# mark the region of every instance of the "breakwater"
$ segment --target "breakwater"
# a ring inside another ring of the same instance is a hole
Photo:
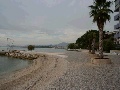
[[[32,60],[36,59],[41,55],[36,54],[23,51],[13,50],[14,51],[7,52],[6,51],[5,56],[16,58],[22,59],[25,60]]]

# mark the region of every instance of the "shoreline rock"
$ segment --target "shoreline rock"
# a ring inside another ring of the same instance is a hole
[[[35,88],[36,88],[37,84],[39,85],[39,88],[43,88],[46,86],[44,85],[49,85],[50,82],[53,81],[66,72],[67,68],[67,61],[63,59],[64,58],[58,56],[54,54],[43,53],[39,54],[41,53],[37,53],[35,54],[39,55],[39,58],[38,58],[34,60],[33,59],[33,64],[30,65],[30,66],[23,69],[19,71],[17,71],[13,73],[12,73],[6,77],[2,79],[0,79],[0,90],[25,90]],[[34,55],[35,53],[30,53]],[[28,53],[30,52],[25,52]],[[35,90],[37,89],[33,89]]]
[[[33,60],[39,58],[39,55],[37,54],[30,53],[26,53],[22,51],[23,52],[16,50],[10,52],[6,52],[5,56],[16,58],[28,60]]]

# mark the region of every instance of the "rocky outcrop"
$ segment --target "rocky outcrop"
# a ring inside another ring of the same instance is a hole
[[[17,58],[22,59],[33,60],[38,58],[40,56],[37,54],[30,53],[22,52],[17,50],[13,50],[15,51],[8,52],[7,51],[5,55],[9,57]]]

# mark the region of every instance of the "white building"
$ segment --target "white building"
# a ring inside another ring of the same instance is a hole
[[[114,16],[114,20],[118,22],[116,23],[118,24],[114,25],[114,29],[117,30],[114,36],[115,41],[114,39],[115,44],[120,44],[120,0],[115,0],[115,12],[118,12],[118,14]]]

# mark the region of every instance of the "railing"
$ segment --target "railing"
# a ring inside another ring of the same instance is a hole
[[[120,28],[120,24],[119,23],[116,25],[114,25],[114,29],[119,29]]]
[[[119,12],[118,14],[114,16],[114,21],[119,20]]]
[[[115,12],[118,12],[119,10],[120,4],[120,0],[116,0],[115,3]]]
[[[115,6],[117,6],[120,2],[120,0],[115,0]]]
[[[117,38],[115,39],[120,38],[120,30],[118,31],[116,31],[115,35],[114,33],[114,38]]]
[[[120,37],[120,32],[119,31],[115,33],[114,38],[116,38],[116,39]]]

